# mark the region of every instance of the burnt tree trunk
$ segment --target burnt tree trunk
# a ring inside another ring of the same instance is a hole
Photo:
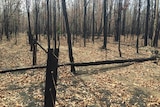
[[[86,24],[86,20],[87,8],[87,2],[88,1],[84,0],[84,10],[83,23],[83,33],[84,43],[84,47],[86,47],[86,27],[87,29]]]
[[[58,61],[57,57],[59,56],[59,49],[54,49],[56,50],[50,49],[48,51],[47,67],[46,71],[46,75],[45,90],[45,100],[44,107],[55,107],[56,95],[56,91],[57,77]]]
[[[26,0],[26,6],[28,19],[28,29],[27,33],[29,41],[30,47],[30,51],[34,50],[33,49],[33,38],[31,28],[30,16],[30,12],[29,8],[30,10],[30,5],[28,0]]]
[[[47,31],[48,43],[48,51],[50,48],[50,35],[49,22],[50,24],[49,18],[50,20],[49,15],[50,17],[49,12],[49,0],[47,0]]]
[[[160,28],[159,22],[160,24],[159,20],[160,22],[159,15],[160,15],[159,10],[159,5],[157,5],[156,8],[156,13],[155,24],[154,25],[155,31],[153,43],[153,46],[156,47],[158,46],[158,40],[159,30],[157,29],[160,29],[159,26]],[[159,4],[159,0],[155,0],[156,4]]]
[[[122,9],[121,11],[122,7],[122,0],[119,0],[118,9],[119,7],[118,13],[117,26],[117,30],[116,28],[117,32],[116,30],[118,39],[119,42],[118,45],[119,56],[122,57],[122,56],[120,48],[120,40],[121,42],[120,38],[121,26],[121,13]]]
[[[155,35],[154,39],[153,44],[154,47],[158,47],[158,42],[160,29],[160,18],[158,18],[158,23],[156,29]],[[160,13],[158,13],[159,15],[160,17]]]
[[[54,0],[54,5],[53,3],[54,7],[53,5],[54,15],[54,17],[53,15],[54,19],[54,26],[53,24],[54,30],[54,47],[56,50],[57,44],[57,35],[56,28],[57,30],[56,25],[56,0]]]
[[[150,0],[147,0],[147,7],[146,20],[145,33],[144,42],[144,46],[147,46],[148,40],[148,29],[149,23],[150,9]]]
[[[95,28],[95,0],[93,0],[93,6],[92,19],[92,41],[94,44],[94,36],[95,30],[94,32]]]
[[[122,32],[122,35],[125,35],[125,31],[126,21],[126,17],[127,5],[127,0],[125,0],[124,4],[123,17]]]
[[[104,0],[104,7],[103,5],[104,11],[104,29],[103,27],[104,36],[103,47],[102,48],[106,49],[107,39],[107,16],[108,18],[107,14],[107,10],[105,9],[109,8],[107,6],[108,3],[107,0]]]
[[[109,14],[109,21],[108,34],[111,34],[111,28],[112,16],[112,12],[113,6],[112,8],[113,4],[113,1],[111,1]]]
[[[141,0],[139,0],[139,5],[138,14],[138,18],[137,22],[138,20],[137,29],[137,36],[136,49],[137,53],[139,53],[139,42],[140,28],[140,22],[141,8]]]
[[[66,4],[65,0],[62,0],[62,3],[63,13],[65,21],[67,34],[67,39],[69,54],[69,58],[71,63],[74,63],[74,61],[72,49],[71,36],[69,25],[68,20],[67,12],[66,8]],[[71,65],[71,72],[75,73],[75,69],[74,65]]]

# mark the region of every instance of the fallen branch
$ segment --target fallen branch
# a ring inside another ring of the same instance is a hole
[[[78,67],[79,66],[88,66],[99,65],[110,64],[121,63],[134,62],[142,62],[155,60],[158,58],[156,57],[151,57],[149,58],[142,58],[132,59],[118,60],[113,60],[101,61],[93,62],[79,63],[70,63],[59,65],[59,67],[62,66],[66,66],[73,65]]]
[[[46,68],[46,65],[40,65],[42,66],[38,65],[40,66],[36,65],[38,66],[32,66],[20,68],[15,68],[3,70],[0,70],[0,74],[1,73],[13,72],[20,71],[28,70],[35,69],[39,69]]]
[[[120,63],[135,62],[139,62],[152,61],[157,59],[157,57],[155,56],[148,58],[142,58],[132,59],[118,60],[112,60],[102,61],[92,62],[78,63],[71,63],[61,64],[57,66],[59,67],[64,66],[68,66],[73,65],[77,67],[84,66],[92,66],[97,65],[112,64]],[[38,65],[40,66],[37,65],[37,66],[26,67],[22,68],[14,68],[6,70],[0,70],[0,73],[4,73],[11,72],[20,71],[34,69],[39,69],[46,68],[46,65]]]

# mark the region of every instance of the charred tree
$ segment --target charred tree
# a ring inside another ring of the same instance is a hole
[[[50,19],[49,16],[50,18],[49,11],[49,0],[47,0],[47,32],[48,44],[48,50],[50,50],[50,31],[49,27],[50,25],[49,26],[50,21],[48,20]]]
[[[112,16],[113,3],[113,1],[111,1],[109,13],[109,21],[108,34],[111,34],[111,28]]]
[[[56,25],[56,6],[57,8],[56,4],[56,0],[54,0],[53,8],[54,14],[53,18],[54,16],[54,26],[53,24],[54,32],[54,47],[56,50],[57,44],[57,35],[56,28],[57,30]]]
[[[154,26],[156,13],[156,9],[157,3],[156,5],[156,0],[153,0],[155,1],[154,5],[154,9],[152,9],[153,11],[151,14],[151,23],[150,28],[149,37],[151,41],[151,45],[154,43],[152,43],[154,32]],[[151,2],[152,6],[150,7],[153,7],[153,2],[154,1]]]
[[[103,28],[102,22],[103,18],[103,12],[101,15],[100,24],[97,35],[99,39],[101,32],[102,34]]]
[[[83,23],[83,33],[84,43],[84,47],[86,47],[86,27],[87,29],[86,25],[86,21],[87,9],[87,2],[88,1],[84,0],[84,10]]]
[[[125,35],[125,31],[126,21],[126,17],[127,5],[127,0],[125,0],[124,3],[123,18],[122,31],[122,35]]]
[[[147,7],[146,20],[145,30],[144,41],[144,46],[147,46],[148,40],[148,31],[149,23],[150,9],[150,0],[147,0]]]
[[[155,29],[154,38],[153,42],[153,46],[156,47],[158,46],[158,39],[159,33],[160,27],[159,29],[160,25],[159,26],[160,22],[159,15],[160,17],[159,9],[159,5],[157,5],[156,8],[156,15],[154,27]],[[156,4],[159,4],[159,0],[155,0]]]
[[[95,0],[93,0],[93,5],[92,18],[92,41],[94,44],[94,39],[95,27]]]
[[[136,22],[137,12],[137,3],[134,7],[133,16],[131,17],[133,17],[132,21],[131,30],[132,39],[134,39],[134,35],[136,34],[136,28],[137,20]]]
[[[137,23],[138,21],[137,28],[137,36],[136,49],[137,53],[139,53],[139,42],[140,28],[140,22],[141,8],[141,0],[139,0],[138,14],[138,18]]]
[[[38,21],[39,7],[39,0],[35,0],[35,37],[36,35],[35,39],[33,36],[33,65],[36,65],[37,63],[37,43],[36,43],[38,39]]]
[[[103,47],[102,48],[106,49],[107,39],[107,10],[108,6],[107,8],[108,1],[106,0],[104,0],[104,4],[103,2],[104,6],[103,5],[104,14],[103,19],[104,17],[103,21],[104,19],[104,29],[103,27],[104,36]]]
[[[31,27],[30,14],[30,1],[28,0],[26,0],[26,4],[27,14],[28,18],[27,16],[28,20],[28,29],[27,33],[30,46],[30,51],[34,50],[33,49],[33,39]]]
[[[67,13],[66,4],[65,0],[62,0],[62,5],[63,13],[65,21],[67,34],[67,39],[69,54],[69,58],[71,63],[74,63],[74,61],[72,49],[71,36],[69,25],[68,21],[68,17]],[[75,73],[75,69],[74,65],[71,65],[71,72]]]
[[[158,47],[158,42],[160,29],[160,18],[159,18],[158,19],[158,23],[156,29],[155,35],[154,39],[153,44],[154,47]],[[160,17],[160,13],[159,14],[158,12],[159,16]]]
[[[118,9],[119,7],[118,11],[118,15],[117,24],[117,30],[116,28],[117,32],[116,30],[118,39],[119,42],[118,45],[119,56],[122,57],[121,51],[120,48],[120,40],[121,42],[120,38],[121,34],[120,36],[121,28],[121,15],[122,9],[121,11],[122,7],[122,0],[119,0]]]
[[[11,39],[9,37],[9,6],[8,8],[9,5],[7,1],[5,0],[5,4],[3,12],[4,12],[4,32],[6,36],[7,40]]]

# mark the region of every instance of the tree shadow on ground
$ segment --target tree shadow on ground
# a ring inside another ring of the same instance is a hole
[[[144,91],[143,90],[138,88],[134,88],[132,92],[131,90],[132,95],[133,95],[131,99],[129,100],[129,104],[132,105],[134,105],[140,107],[146,107],[147,106],[146,101],[146,100],[149,96],[151,94]]]
[[[74,74],[78,76],[79,75],[91,75],[105,72],[112,70],[114,70],[125,67],[132,65],[134,63],[124,63],[126,64],[122,64],[114,65],[109,67],[97,68],[89,70],[88,71],[86,67],[86,70],[80,70],[76,71],[76,74]]]

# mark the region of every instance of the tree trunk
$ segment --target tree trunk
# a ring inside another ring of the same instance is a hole
[[[123,16],[123,20],[122,31],[122,35],[125,35],[125,31],[126,21],[126,13],[127,9],[126,4],[127,6],[127,0],[125,0],[124,5]]]
[[[147,7],[146,20],[145,33],[144,42],[144,46],[147,46],[148,40],[148,29],[149,23],[150,9],[150,0],[147,0]]]
[[[156,7],[157,3],[156,5],[156,0],[155,0],[154,7],[154,9],[152,13],[151,21],[150,30],[149,37],[151,40],[151,45],[154,43],[152,43],[154,32],[154,26],[156,13]],[[153,1],[151,2],[152,4],[151,8],[152,6],[153,8]]]
[[[140,28],[140,22],[141,8],[141,0],[139,0],[139,5],[138,14],[138,18],[137,31],[137,37],[136,50],[138,54],[139,52],[139,42]]]
[[[158,42],[160,29],[160,18],[159,18],[158,19],[158,23],[156,29],[155,35],[154,39],[153,44],[154,47],[158,47]],[[160,13],[159,14],[158,12],[159,16],[160,17]]]
[[[49,26],[49,22],[50,24],[49,18],[50,20],[49,15],[50,17],[49,12],[49,0],[47,0],[47,31],[48,43],[48,51],[50,48],[50,38],[49,31],[50,33]]]
[[[33,38],[31,28],[30,16],[30,12],[29,8],[30,10],[30,5],[28,0],[26,0],[26,6],[28,19],[28,29],[27,33],[29,41],[30,47],[30,51],[34,50],[33,49]]]
[[[9,37],[9,18],[8,13],[9,15],[9,10],[7,6],[8,6],[6,0],[5,1],[4,14],[4,29],[7,40],[11,39]]]
[[[106,49],[107,39],[107,19],[108,15],[106,11],[108,10],[107,8],[109,8],[105,5],[108,5],[108,1],[106,0],[104,0],[104,7],[103,5],[104,11],[104,30],[103,28],[104,36],[103,47],[102,48]],[[107,9],[107,10],[106,10],[106,9]]]
[[[66,4],[65,0],[62,0],[62,3],[63,13],[66,25],[67,35],[68,35],[67,38],[68,47],[69,53],[69,58],[71,63],[74,63],[74,61],[72,49],[71,36],[69,25],[68,20],[67,12],[66,8]],[[71,65],[71,72],[75,73],[75,69],[74,65]]]
[[[95,30],[94,32],[95,28],[95,0],[93,0],[93,7],[92,20],[92,41],[94,44],[94,34]]]
[[[132,23],[132,24],[131,28],[132,26],[131,31],[132,39],[134,39],[134,35],[136,34],[136,23],[137,11],[137,6],[135,4],[134,9]]]
[[[37,0],[35,0],[35,13],[36,11],[35,16],[36,14],[35,19],[35,33],[36,37],[34,38],[33,39],[33,65],[36,65],[37,63],[37,47],[38,33],[38,21],[39,7],[39,1]]]
[[[56,0],[54,0],[54,5],[53,3],[54,7],[53,5],[54,15],[54,17],[53,15],[54,19],[54,26],[53,24],[54,28],[54,47],[56,50],[57,45],[56,41],[57,43],[57,35],[56,28],[57,30],[56,25]]]
[[[84,0],[84,10],[83,23],[83,33],[84,43],[84,47],[86,47],[86,20],[87,8],[87,2],[88,1]]]
[[[159,16],[160,14],[158,10],[159,10],[159,5],[157,5],[156,8],[156,15],[155,22],[154,26],[155,30],[153,44],[153,46],[156,47],[158,46],[158,37],[159,31],[158,30],[159,24],[158,26],[159,22]],[[159,4],[159,0],[155,0],[156,4]]]
[[[119,40],[118,46],[119,56],[122,57],[121,51],[120,48],[120,40],[121,42],[120,38],[121,24],[121,13],[122,9],[121,11],[122,7],[122,0],[119,0],[119,6],[118,13],[117,26],[117,32],[118,42]]]
[[[109,19],[109,23],[108,34],[111,34],[111,28],[112,16],[112,10],[113,6],[113,2],[112,0],[110,6]]]
[[[102,21],[103,13],[101,16],[99,29],[98,30],[98,34],[97,35],[99,39],[101,33],[102,33],[103,28]]]

